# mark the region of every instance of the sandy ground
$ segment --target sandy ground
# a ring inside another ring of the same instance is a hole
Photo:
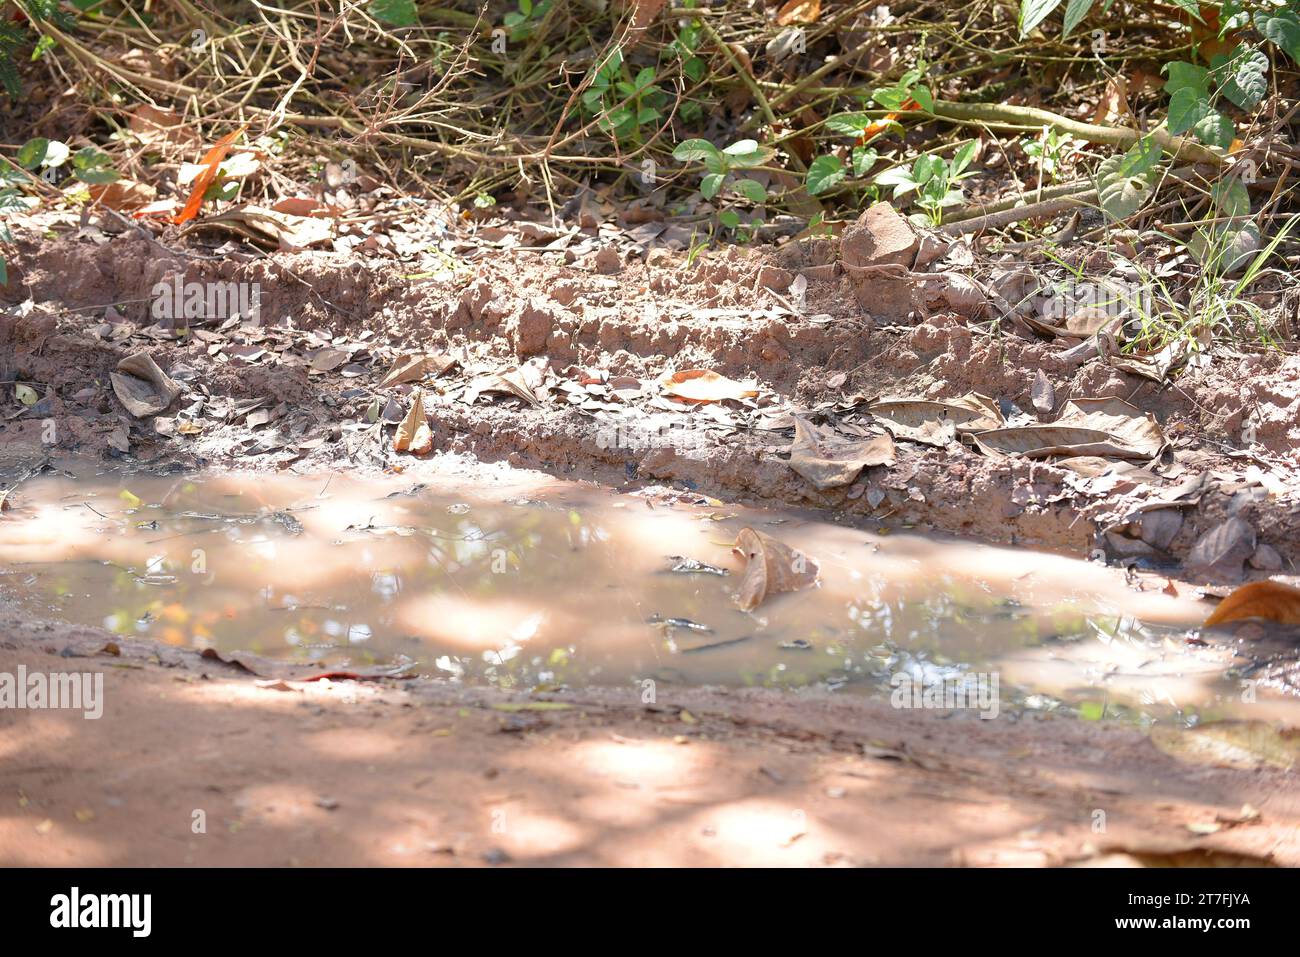
[[[508,249],[431,280],[415,264],[286,253],[263,257],[172,252],[128,229],[85,238],[22,239],[0,315],[0,377],[37,383],[42,405],[25,411],[7,398],[0,430],[0,469],[10,481],[51,451],[44,423],[57,421],[56,449],[126,464],[397,471],[403,458],[363,442],[365,411],[375,398],[405,409],[410,386],[377,390],[376,379],[402,351],[443,350],[463,366],[426,393],[435,449],[572,477],[676,483],[736,500],[818,507],[899,524],[1087,554],[1101,544],[1132,549],[1111,559],[1174,569],[1227,517],[1241,518],[1278,561],[1231,569],[1236,577],[1293,572],[1300,545],[1295,477],[1300,399],[1295,356],[1228,354],[1164,387],[1098,361],[1081,365],[1060,358],[1061,346],[1024,334],[992,335],[950,310],[890,323],[866,316],[831,248],[710,254],[696,264],[666,250],[589,262]],[[587,691],[558,697],[568,708],[518,708],[529,699],[423,681],[268,683],[172,647],[122,644],[120,656],[100,653],[109,636],[0,610],[0,669],[103,670],[109,710],[96,722],[68,712],[0,711],[0,864],[621,864],[960,865],[1104,863],[1300,863],[1300,800],[1290,772],[1187,765],[1157,750],[1143,732],[1112,724],[1038,718],[984,723],[964,713],[911,712],[848,697],[711,690],[671,691],[649,706],[630,693]],[[858,394],[953,398],[974,389],[1029,409],[1035,370],[1044,370],[1059,405],[1071,397],[1119,397],[1156,416],[1174,447],[1160,474],[1089,490],[1056,465],[900,442],[895,466],[870,468],[851,486],[819,492],[788,467],[789,434],[738,428],[702,448],[606,448],[581,408],[465,394],[468,377],[532,361],[554,379],[658,376],[668,364],[757,379],[778,408],[834,408]],[[237,331],[178,339],[147,316],[153,284],[174,276],[260,282],[274,334],[250,340]],[[204,402],[208,423],[199,435],[163,434],[152,420],[132,420],[113,396],[108,377],[123,357],[144,350],[185,384],[177,408]],[[1199,474],[1205,487],[1177,507],[1177,529],[1154,550],[1129,529],[1108,541],[1102,532],[1140,504]],[[808,308],[782,314],[759,274],[768,265],[808,278]],[[310,368],[322,348],[344,348],[363,372]],[[261,399],[272,421],[255,426],[229,404]]]
[[[283,682],[262,680],[189,651],[143,642],[115,642],[118,654],[104,652],[111,635],[0,614],[0,669],[103,672],[105,714],[89,721],[78,712],[0,710],[0,865],[803,865],[1295,865],[1300,862],[1300,798],[1289,772],[1267,768],[1248,771],[1186,764],[1157,750],[1143,733],[1116,725],[1040,718],[985,723],[970,713],[894,710],[886,702],[822,695],[704,689],[664,692],[650,705],[632,693],[594,690],[531,697],[460,688],[427,680]],[[1260,814],[1238,825],[1245,804]]]

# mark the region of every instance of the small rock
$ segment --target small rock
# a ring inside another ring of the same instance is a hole
[[[555,323],[555,315],[552,306],[542,297],[533,297],[523,306],[518,315],[510,320],[506,326],[506,331],[513,343],[516,355],[519,359],[525,359],[545,352],[547,343]]]
[[[1241,518],[1232,517],[1221,523],[1201,536],[1193,546],[1186,562],[1188,567],[1214,577],[1235,581],[1242,577],[1244,564],[1256,551],[1256,538],[1254,528]]]
[[[611,246],[604,246],[595,253],[591,259],[592,266],[598,273],[606,275],[616,274],[622,271],[623,266],[621,258],[617,250]]]
[[[873,317],[894,320],[904,319],[917,308],[914,283],[907,277],[891,277],[890,272],[867,267],[895,266],[910,269],[921,244],[915,230],[888,202],[880,202],[867,209],[857,221],[845,230],[840,243],[840,258],[851,279],[860,305],[869,309]]]
[[[1183,517],[1179,509],[1169,508],[1149,510],[1142,514],[1138,522],[1139,537],[1145,542],[1162,551],[1167,550],[1183,526]]]
[[[1279,571],[1282,567],[1282,558],[1275,548],[1267,544],[1260,543],[1256,548],[1254,552],[1248,560],[1249,565],[1256,569],[1268,571]]]
[[[771,265],[765,265],[760,268],[757,277],[758,284],[763,287],[778,292],[782,292],[789,288],[795,277],[787,270]]]

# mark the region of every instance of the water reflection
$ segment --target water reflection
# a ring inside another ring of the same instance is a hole
[[[800,514],[654,501],[587,485],[551,483],[509,495],[485,489],[402,487],[397,480],[357,482],[340,477],[198,475],[187,477],[84,473],[76,477],[47,476],[24,483],[20,503],[0,524],[0,591],[39,612],[176,644],[342,665],[414,660],[429,673],[508,687],[613,685],[646,680],[796,688],[814,684],[887,695],[892,676],[903,672],[920,681],[961,681],[994,668],[1000,675],[1005,712],[1057,711],[1137,719],[1161,709],[1208,715],[1235,713],[1239,682],[1230,653],[1186,646],[1184,629],[1204,616],[1203,607],[1185,598],[1130,590],[1115,572],[1057,556],[895,535],[813,521]],[[741,570],[728,547],[744,526],[756,527],[817,558],[823,573],[819,588],[770,600],[746,614],[730,601]]]

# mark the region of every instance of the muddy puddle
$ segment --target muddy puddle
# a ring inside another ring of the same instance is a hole
[[[1009,715],[1037,709],[1090,718],[1133,720],[1172,714],[1200,720],[1244,714],[1242,671],[1250,663],[1220,645],[1188,645],[1188,631],[1204,618],[1207,606],[1187,595],[1135,590],[1113,569],[1050,554],[936,540],[874,525],[850,528],[805,515],[545,480],[457,487],[441,479],[351,480],[347,475],[131,474],[60,462],[61,471],[26,480],[0,522],[0,596],[27,612],[177,645],[339,667],[380,666],[507,688],[611,686],[650,681],[697,685],[839,688],[848,693],[896,695],[905,673],[914,703],[926,688],[966,686],[968,706]],[[743,568],[729,547],[745,526],[765,532],[815,558],[821,569],[817,588],[770,598],[751,613],[739,612],[732,601]],[[1248,715],[1300,719],[1300,701],[1261,694]]]

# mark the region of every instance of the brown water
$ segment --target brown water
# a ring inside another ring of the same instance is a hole
[[[1231,653],[1187,646],[1185,631],[1205,617],[1206,606],[1189,598],[1132,590],[1117,571],[1063,557],[832,524],[797,513],[652,499],[586,484],[549,481],[475,488],[413,487],[411,479],[353,481],[344,475],[300,476],[99,474],[83,470],[28,480],[0,522],[0,594],[36,614],[104,627],[119,634],[334,666],[389,663],[458,680],[509,687],[620,685],[641,681],[738,686],[827,686],[888,695],[890,676],[901,671],[925,677],[996,671],[1003,711],[1052,710],[1111,718],[1178,712],[1203,718],[1240,714],[1240,682],[1229,673]],[[748,525],[814,556],[822,571],[818,588],[772,598],[747,614],[731,602],[742,569],[729,544]],[[1251,704],[1249,717],[1300,716],[1290,699]],[[694,559],[729,574],[672,572],[678,558]]]

